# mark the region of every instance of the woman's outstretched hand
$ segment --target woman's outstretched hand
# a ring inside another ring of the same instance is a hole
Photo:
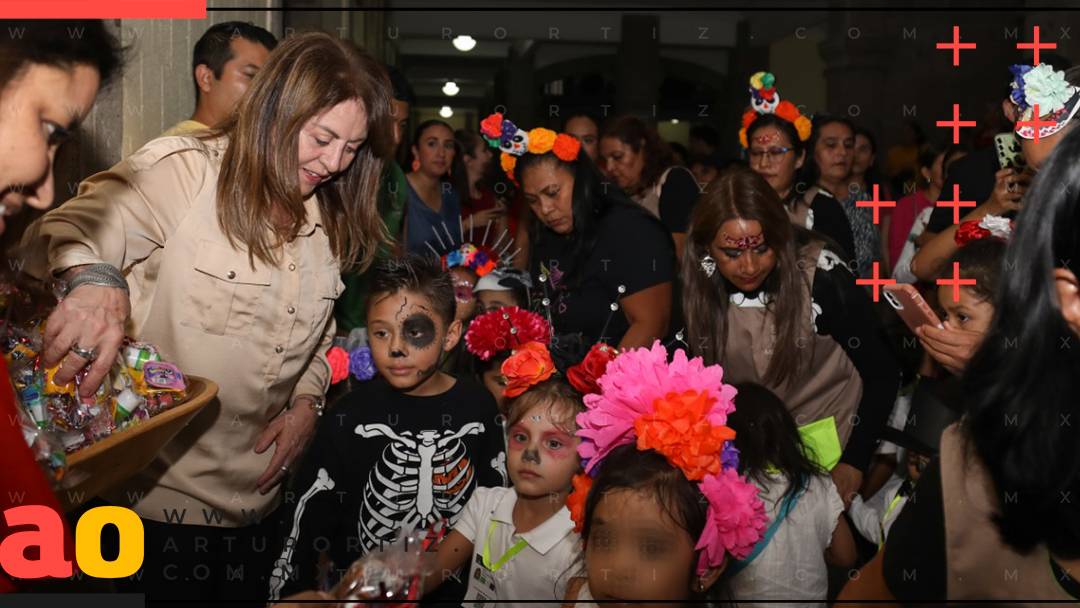
[[[125,326],[131,313],[130,297],[120,288],[86,284],[75,288],[63,299],[49,318],[44,333],[44,350],[42,363],[45,368],[50,368],[62,363],[54,378],[54,384],[62,385],[72,381],[78,372],[87,365],[88,359],[71,351],[76,346],[83,351],[96,351],[98,357],[90,364],[88,373],[79,386],[80,396],[89,397],[97,391],[114,362],[125,335]]]

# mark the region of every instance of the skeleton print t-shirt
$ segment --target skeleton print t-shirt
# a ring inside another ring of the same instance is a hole
[[[317,565],[319,553],[325,551],[333,563],[320,571],[331,584],[337,581],[352,562],[368,553],[389,547],[403,532],[428,528],[445,518],[453,527],[476,487],[505,487],[505,441],[499,411],[490,392],[474,382],[459,378],[451,389],[437,396],[413,397],[395,390],[380,378],[361,385],[325,415],[286,499],[285,517],[277,561],[270,580],[271,600],[315,587],[320,570]],[[464,587],[447,582],[440,593],[464,593]]]

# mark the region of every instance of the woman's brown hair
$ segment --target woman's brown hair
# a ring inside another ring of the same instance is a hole
[[[762,291],[769,295],[768,309],[777,330],[774,353],[763,382],[770,385],[780,384],[797,376],[803,355],[797,345],[804,319],[810,312],[810,285],[802,269],[803,263],[799,250],[803,241],[773,189],[760,175],[746,167],[736,166],[723,171],[696,203],[690,219],[682,262],[683,304],[688,333],[687,340],[693,355],[703,357],[707,364],[724,364],[723,355],[728,333],[726,323],[732,289],[719,271],[708,277],[701,267],[701,260],[708,255],[722,225],[729,220],[738,219],[760,222],[765,243],[776,253],[776,266],[762,284]]]
[[[641,174],[639,178],[639,191],[628,193],[634,195],[658,182],[664,171],[672,165],[672,155],[670,147],[660,137],[656,129],[640,118],[631,115],[617,118],[613,120],[605,126],[602,137],[615,137],[631,148],[636,153],[644,153],[644,162]]]
[[[238,242],[247,247],[252,267],[256,258],[267,264],[276,264],[274,249],[297,235],[305,221],[306,212],[298,184],[298,139],[301,128],[310,120],[345,101],[361,100],[368,120],[367,138],[348,167],[338,176],[317,188],[316,193],[323,228],[327,233],[333,255],[343,267],[366,268],[373,259],[379,242],[389,240],[377,211],[376,199],[385,159],[392,157],[391,86],[383,67],[370,54],[349,41],[323,32],[304,32],[286,39],[272,52],[235,111],[204,138],[229,137],[218,180],[217,203],[219,224],[233,246]],[[278,223],[286,228],[279,234]]]

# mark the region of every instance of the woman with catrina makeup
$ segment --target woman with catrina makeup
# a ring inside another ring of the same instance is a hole
[[[868,296],[835,253],[829,250],[819,235],[791,223],[774,190],[763,177],[747,168],[737,167],[725,170],[696,205],[692,215],[681,270],[688,345],[694,354],[723,367],[725,382],[757,382],[780,396],[800,427],[814,423],[815,436],[829,439],[818,445],[818,457],[830,472],[846,505],[862,483],[863,472],[871,463],[879,431],[886,422],[900,385],[900,367],[892,355]]]

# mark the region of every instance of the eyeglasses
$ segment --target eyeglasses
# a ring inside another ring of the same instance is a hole
[[[777,162],[781,159],[783,155],[792,150],[791,148],[783,147],[778,147],[765,150],[750,150],[749,156],[752,161],[760,162],[763,156],[767,156],[770,162]]]

